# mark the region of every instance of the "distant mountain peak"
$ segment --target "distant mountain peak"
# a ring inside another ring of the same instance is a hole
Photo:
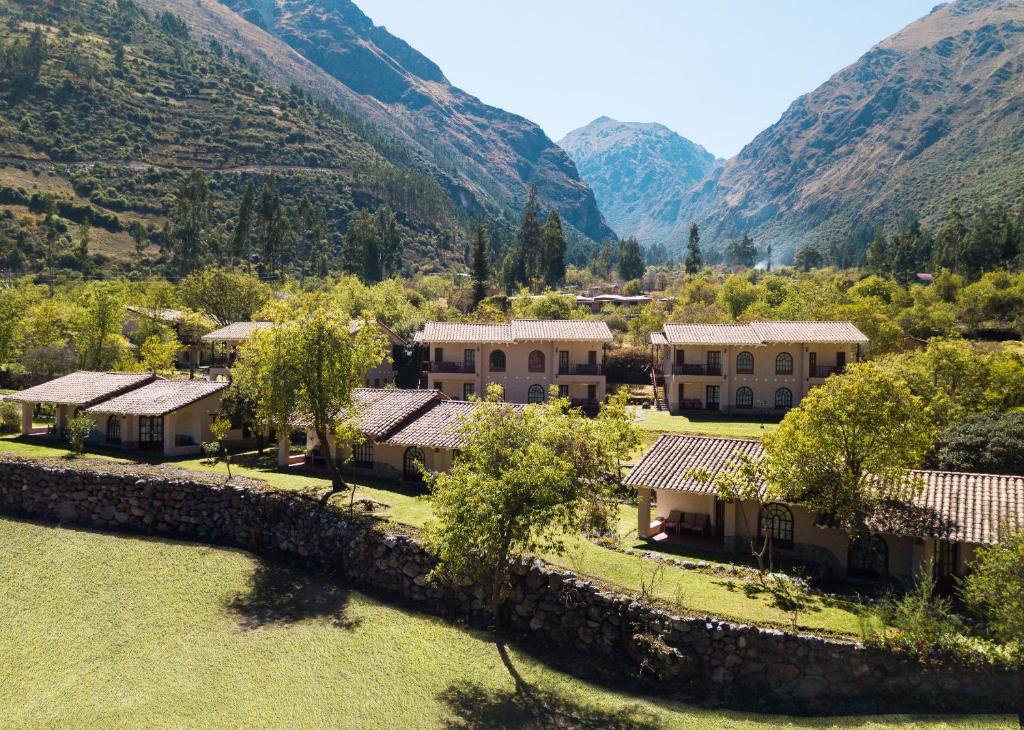
[[[677,207],[663,205],[666,195],[677,198],[702,179],[720,162],[703,147],[683,137],[663,124],[652,122],[621,122],[606,116],[602,116],[585,126],[570,132],[559,144],[575,162],[581,176],[593,189],[598,203],[608,222],[620,236],[635,235],[645,242],[652,243],[662,240],[674,225]]]

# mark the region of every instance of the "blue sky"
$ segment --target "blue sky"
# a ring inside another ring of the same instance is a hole
[[[725,158],[736,153],[760,131],[774,122],[795,98],[812,90],[879,41],[931,10],[937,0],[585,0],[354,0],[366,14],[438,63],[451,82],[485,101],[536,121],[554,140],[604,114],[625,121],[659,121]]]

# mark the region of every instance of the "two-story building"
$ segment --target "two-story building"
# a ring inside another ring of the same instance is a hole
[[[444,392],[450,399],[465,400],[474,395],[484,395],[492,383],[501,386],[505,400],[512,403],[534,403],[546,400],[552,386],[556,386],[560,395],[587,410],[596,410],[606,395],[604,364],[605,349],[614,337],[605,322],[584,320],[514,320],[505,324],[429,322],[414,337],[428,352],[426,387]]]
[[[751,413],[781,413],[797,405],[810,389],[832,374],[841,373],[848,363],[858,361],[869,339],[850,322],[790,321],[765,321],[742,324],[665,324],[661,332],[652,333],[656,387],[662,387],[670,411],[707,410],[736,414]]]

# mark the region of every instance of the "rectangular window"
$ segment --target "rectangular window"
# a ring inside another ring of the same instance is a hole
[[[558,385],[558,394],[559,398],[569,398],[569,385]]]
[[[707,375],[720,375],[722,371],[722,353],[719,351],[708,351],[706,355],[707,367]]]
[[[684,363],[684,350],[678,349],[675,352],[675,366],[682,366]]]
[[[475,349],[464,349],[464,372],[475,372]]]
[[[444,353],[443,348],[439,347],[435,347],[434,352],[434,360],[436,363],[440,363],[444,361]]]
[[[592,402],[596,401],[597,397],[597,389],[596,385],[587,385],[587,400]]]
[[[809,372],[811,377],[817,377],[818,373],[817,362],[817,352],[810,352],[808,356]]]
[[[588,365],[595,366],[597,363],[597,351],[588,351]]]
[[[475,383],[463,383],[463,400],[469,400],[475,393]]]
[[[709,410],[719,410],[720,404],[720,386],[714,385],[706,386],[706,408]]]
[[[374,465],[374,455],[373,442],[369,439],[356,443],[353,448],[353,464],[358,467],[365,468],[372,468]]]
[[[569,358],[569,351],[561,350],[558,354],[558,365],[560,374],[568,374],[570,369]]]

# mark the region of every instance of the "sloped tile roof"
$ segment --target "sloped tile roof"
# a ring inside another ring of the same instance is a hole
[[[663,332],[654,332],[650,334],[650,341],[652,345],[659,346],[665,345],[669,344],[667,338]]]
[[[171,323],[177,322],[182,316],[182,311],[174,309],[157,308],[133,305],[129,305],[125,308],[130,312],[138,315]]]
[[[352,400],[361,431],[372,438],[380,439],[433,403],[447,398],[438,390],[384,389],[361,388],[353,391]]]
[[[453,323],[449,322],[427,322],[414,338],[415,342],[436,343],[512,343],[520,341],[550,340],[555,341],[611,341],[613,336],[606,323],[600,321],[580,320],[515,320],[506,324]]]
[[[691,492],[701,494],[715,494],[716,488],[710,481],[705,483],[693,478],[692,470],[704,469],[712,479],[731,466],[733,461],[742,454],[754,459],[763,458],[763,448],[761,442],[756,440],[677,435],[662,435],[655,444],[633,468],[625,478],[625,484],[630,486]]]
[[[405,446],[415,446],[427,448],[460,448],[465,444],[461,426],[482,406],[481,402],[453,401],[439,401],[421,414],[411,420],[388,437],[384,443]],[[512,411],[522,410],[523,405],[505,404]]]
[[[227,388],[229,383],[198,380],[181,381],[169,380],[158,380],[110,399],[101,402],[87,409],[88,413],[149,416],[163,416],[181,409]]]
[[[938,538],[956,541],[985,544],[997,542],[1003,526],[1024,530],[1024,476],[990,475],[928,470],[908,471],[908,477],[921,480],[924,488],[908,503],[890,503],[871,518],[871,526],[878,531],[901,536]],[[697,436],[663,435],[625,478],[626,485],[712,495],[716,491],[713,485],[692,478],[692,470],[703,469],[713,478],[727,468],[739,453],[758,460],[764,454],[759,441]]]
[[[745,324],[705,324],[695,323],[665,324],[662,332],[667,344],[684,345],[763,345],[781,343],[868,343],[869,339],[851,323],[843,321],[759,321]]]
[[[88,406],[154,380],[155,376],[148,373],[123,373],[84,371],[78,371],[7,396],[12,401],[36,402],[83,406]]]
[[[404,345],[405,341],[393,330],[378,320],[370,320],[370,323],[374,325],[380,334],[384,336],[392,345]],[[350,322],[350,333],[355,335],[367,321],[362,319],[352,319]]]
[[[208,342],[241,341],[246,339],[256,331],[272,327],[275,325],[271,322],[255,321],[249,322],[238,322],[232,323],[205,335],[201,339]]]

